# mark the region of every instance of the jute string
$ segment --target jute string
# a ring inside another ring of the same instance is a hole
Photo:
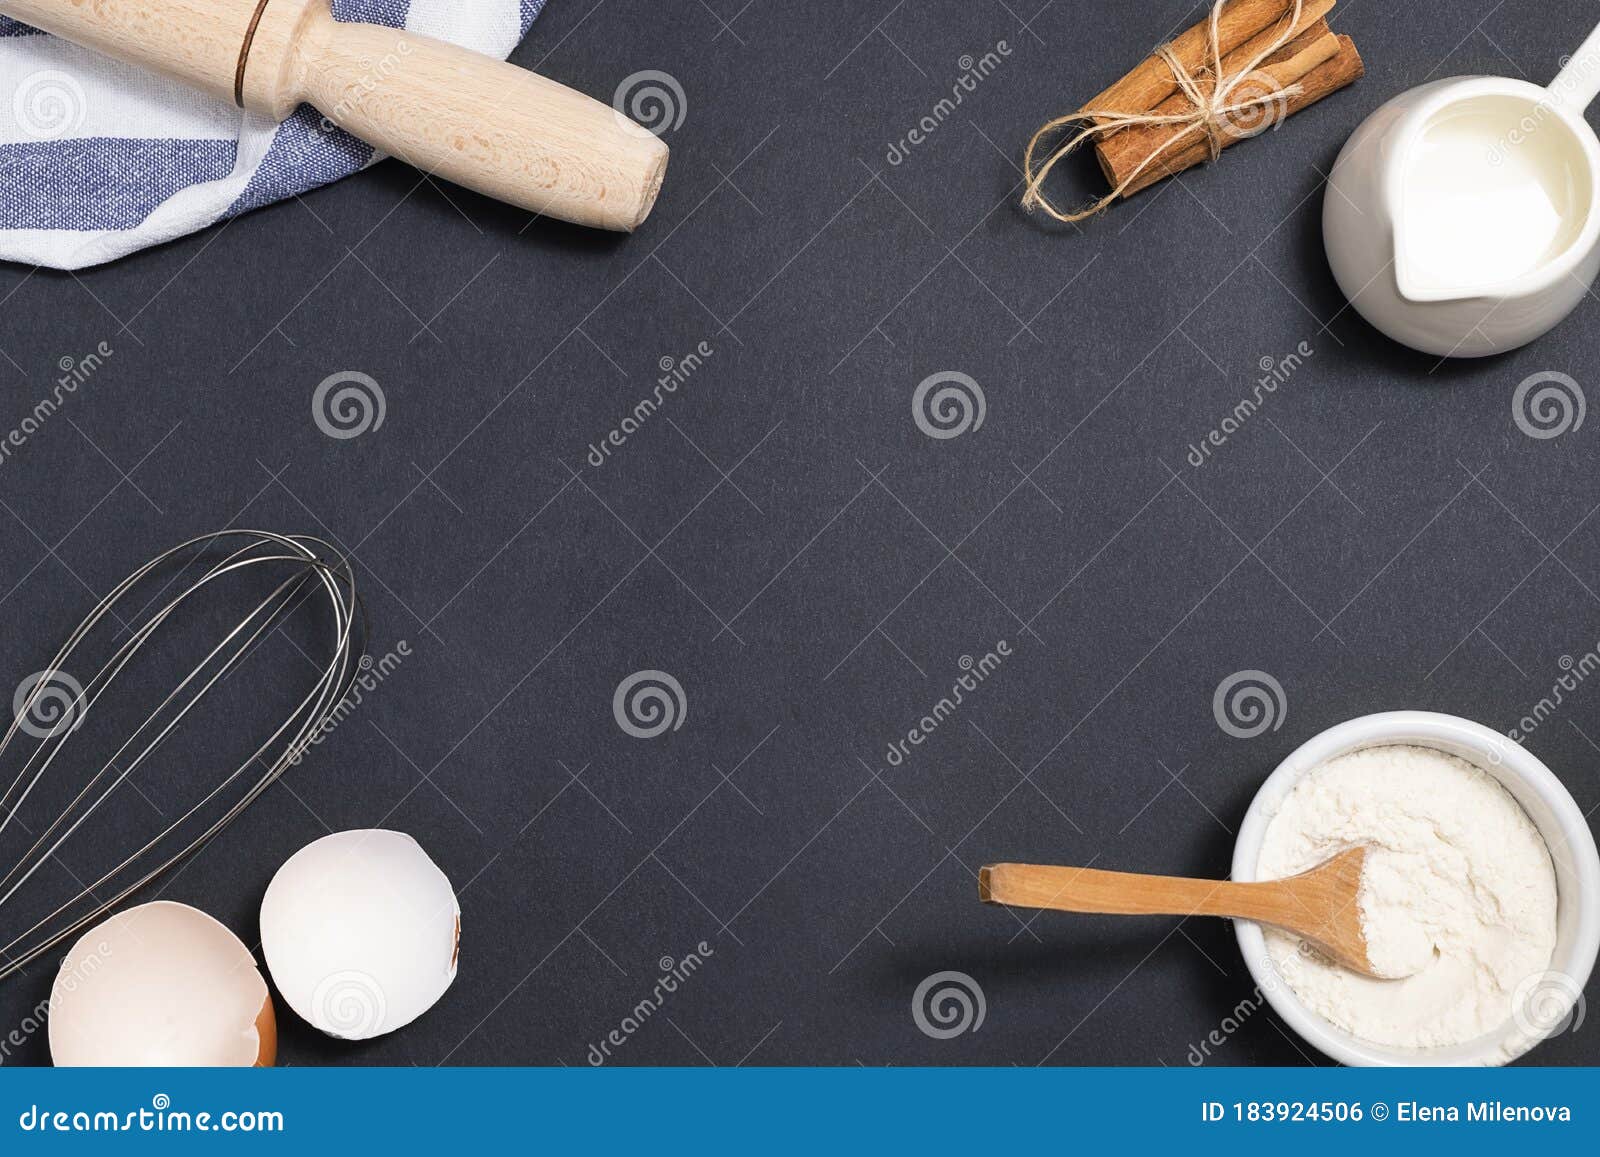
[[[1174,147],[1197,134],[1205,134],[1211,161],[1219,158],[1227,136],[1236,133],[1231,120],[1236,114],[1281,102],[1303,91],[1298,83],[1249,96],[1235,91],[1265,60],[1293,40],[1303,11],[1303,0],[1296,0],[1277,36],[1232,76],[1224,76],[1218,18],[1230,0],[1217,0],[1209,16],[1210,82],[1208,92],[1178,57],[1171,43],[1162,44],[1155,53],[1168,67],[1192,108],[1171,114],[1139,113],[1085,108],[1047,122],[1031,137],[1024,160],[1028,184],[1021,203],[1028,209],[1038,208],[1062,223],[1073,223],[1098,214],[1113,203],[1151,166]],[[1055,165],[1087,142],[1134,126],[1180,125],[1180,129],[1136,165],[1109,194],[1073,213],[1059,211],[1040,190]],[[1041,165],[1035,162],[1042,141],[1068,126],[1082,122],[1090,123],[1064,143],[1057,145]]]

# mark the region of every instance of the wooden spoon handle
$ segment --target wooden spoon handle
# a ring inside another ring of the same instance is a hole
[[[1224,916],[1250,919],[1283,926],[1306,922],[1308,914],[1281,881],[1249,884],[1108,871],[1086,868],[1003,863],[981,868],[979,875],[980,898],[988,903],[1085,913]]]
[[[1367,848],[1354,846],[1300,875],[1275,880],[1244,883],[1124,873],[1082,868],[1002,863],[979,869],[979,895],[984,902],[1075,912],[1120,914],[1203,915],[1240,918],[1272,925],[1310,939],[1336,960],[1357,971],[1374,976],[1358,901]]]

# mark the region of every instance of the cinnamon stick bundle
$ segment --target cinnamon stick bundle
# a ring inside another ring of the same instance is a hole
[[[1239,83],[1239,91],[1250,94],[1276,92],[1298,86],[1299,91],[1251,110],[1252,115],[1227,126],[1216,139],[1223,149],[1270,127],[1362,77],[1365,67],[1350,37],[1331,34],[1325,20],[1319,18],[1314,24]],[[1181,131],[1173,125],[1133,125],[1097,141],[1095,147],[1100,166],[1113,188],[1133,177],[1121,193],[1127,197],[1171,175],[1208,160],[1211,148],[1205,136],[1195,133],[1176,146],[1159,151]],[[1223,74],[1229,75],[1246,65],[1259,49],[1247,45],[1223,56]],[[1148,110],[1160,116],[1180,112],[1189,106],[1188,97],[1178,92]],[[1141,172],[1138,167],[1159,152]]]
[[[1288,18],[1293,9],[1293,0],[1232,0],[1218,16],[1218,47],[1225,58],[1239,50],[1247,62],[1271,42],[1280,23]],[[1153,53],[1121,79],[1084,104],[1084,108],[1120,112],[1139,113],[1151,110],[1180,90],[1169,64]],[[1172,40],[1169,47],[1178,60],[1194,74],[1211,67],[1210,14]],[[1301,16],[1291,31],[1296,36],[1325,18],[1335,5],[1335,0],[1304,0]]]
[[[1076,222],[1104,210],[1109,204],[1205,160],[1217,158],[1225,147],[1279,125],[1283,119],[1362,77],[1365,67],[1350,38],[1333,34],[1325,21],[1336,0],[1217,0],[1205,18],[1160,48],[1076,112],[1051,119],[1035,133],[1024,156],[1028,182],[1022,203],[1064,222]],[[1052,205],[1042,188],[1055,165],[1085,143],[1092,143],[1112,192],[1080,210],[1066,213]]]

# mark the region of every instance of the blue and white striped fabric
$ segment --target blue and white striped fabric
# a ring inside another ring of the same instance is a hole
[[[195,231],[231,216],[337,180],[380,159],[371,147],[338,130],[328,131],[320,115],[305,105],[282,124],[0,17],[0,259],[66,270],[96,265]],[[536,17],[546,0],[333,0],[336,17],[409,29],[498,56],[508,56]]]

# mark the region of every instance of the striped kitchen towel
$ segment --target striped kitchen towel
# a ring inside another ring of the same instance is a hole
[[[240,213],[327,184],[381,159],[370,146],[327,124],[307,105],[282,124],[0,17],[0,259],[62,269],[86,268],[184,235]],[[337,18],[398,26],[502,57],[509,55],[536,17],[546,0],[333,0]]]

